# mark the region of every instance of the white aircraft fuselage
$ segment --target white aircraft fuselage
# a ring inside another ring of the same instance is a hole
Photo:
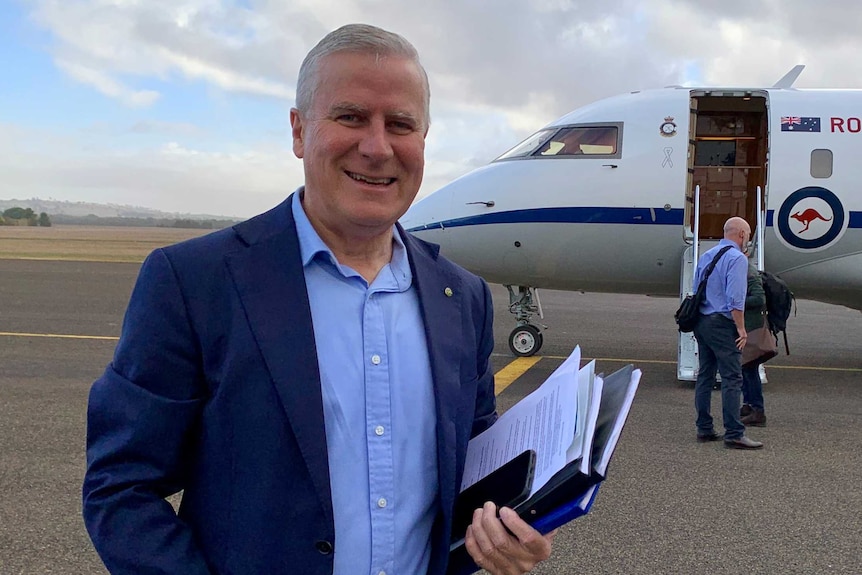
[[[679,296],[684,249],[693,242],[695,189],[700,189],[700,240],[718,240],[725,219],[740,214],[755,228],[757,220],[757,186],[762,187],[764,227],[763,268],[782,276],[797,296],[862,309],[862,91],[675,87],[627,94],[602,100],[563,116],[488,165],[467,174],[416,203],[401,220],[405,228],[422,238],[440,244],[444,255],[493,283],[565,290]]]

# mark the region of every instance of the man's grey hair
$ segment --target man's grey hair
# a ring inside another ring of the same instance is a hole
[[[301,65],[298,76],[296,94],[296,107],[301,113],[305,113],[310,109],[317,86],[317,74],[320,63],[326,56],[339,52],[353,52],[373,54],[379,56],[397,56],[412,60],[420,71],[424,86],[425,123],[427,127],[430,123],[430,89],[427,74],[420,62],[418,53],[414,46],[400,35],[367,24],[348,24],[329,33],[307,54]]]

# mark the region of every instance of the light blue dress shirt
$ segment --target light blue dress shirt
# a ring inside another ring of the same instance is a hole
[[[425,575],[429,566],[431,530],[439,505],[435,402],[424,325],[405,247],[394,226],[392,258],[370,285],[352,268],[340,264],[310,224],[300,201],[301,188],[292,202],[311,310],[321,381],[335,528],[334,575]]]
[[[732,246],[721,258],[707,281],[705,301],[700,308],[700,312],[705,315],[720,313],[732,319],[731,310],[736,309],[744,312],[747,287],[748,258],[742,253],[737,245],[730,240],[722,239],[717,246],[713,247],[702,255],[699,260],[693,284],[693,290],[696,290],[707,268],[719,250],[726,246]]]

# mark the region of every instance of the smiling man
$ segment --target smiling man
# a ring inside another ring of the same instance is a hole
[[[328,34],[308,55],[301,66],[291,119],[294,153],[303,160],[306,184],[275,209],[229,229],[153,252],[141,268],[112,363],[92,387],[88,412],[87,467],[83,490],[85,522],[96,548],[112,574],[435,574],[446,573],[453,506],[463,470],[467,441],[496,420],[492,368],[492,303],[486,283],[440,256],[436,247],[409,236],[396,222],[416,196],[423,176],[425,138],[429,125],[429,87],[415,49],[401,36],[367,25],[348,25]],[[522,574],[549,555],[551,543],[509,510],[488,505],[476,511],[465,541],[476,564],[495,574]],[[182,502],[177,514],[164,498],[182,491]]]
[[[354,265],[368,282],[372,282],[382,266],[390,261],[394,223],[408,208],[419,190],[424,170],[424,145],[428,127],[427,79],[415,60],[395,55],[382,56],[360,52],[339,52],[307,61],[300,73],[314,73],[313,100],[306,102],[302,93],[306,86],[300,83],[297,107],[291,111],[294,153],[304,161],[305,183],[302,205],[313,227],[342,264]]]

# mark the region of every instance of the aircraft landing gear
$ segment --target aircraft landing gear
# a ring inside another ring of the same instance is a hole
[[[509,347],[513,354],[520,357],[532,356],[540,350],[543,344],[543,336],[540,328],[530,323],[530,319],[534,313],[538,313],[541,319],[543,316],[537,290],[531,287],[506,285],[509,295],[510,302],[509,311],[515,315],[517,324],[510,334],[508,339]],[[542,328],[547,327],[540,324]]]
[[[523,324],[515,327],[509,336],[509,346],[511,351],[516,355],[520,357],[526,357],[531,356],[538,352],[543,344],[543,336],[537,327],[530,324]]]

